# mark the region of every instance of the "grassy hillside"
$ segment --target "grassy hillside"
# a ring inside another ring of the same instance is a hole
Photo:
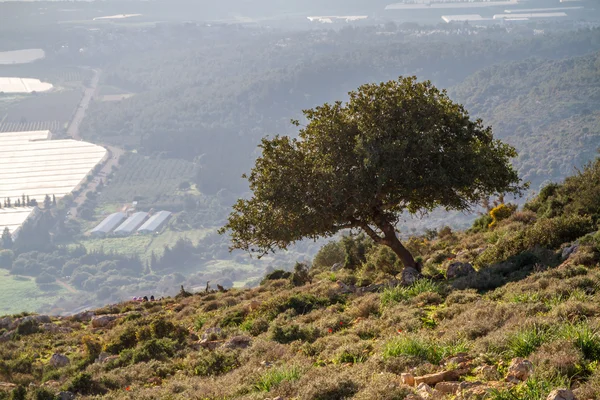
[[[488,215],[483,215],[468,232],[454,232],[447,228],[408,240],[407,245],[423,264],[424,277],[407,286],[399,286],[396,276],[400,263],[387,248],[376,246],[363,237],[347,237],[322,247],[310,269],[298,264],[294,273],[274,272],[255,289],[190,293],[183,291],[176,297],[147,302],[126,302],[65,318],[17,315],[0,319],[0,398],[50,399],[62,389],[87,398],[124,399],[260,399],[282,397],[286,399],[544,399],[554,388],[572,389],[579,399],[600,398],[600,308],[598,301],[600,282],[600,234],[596,232],[600,213],[600,160],[559,185],[550,185],[520,211],[509,205],[499,205]]]

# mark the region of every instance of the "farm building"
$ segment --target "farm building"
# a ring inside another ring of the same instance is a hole
[[[165,211],[160,211],[148,219],[138,230],[139,233],[152,233],[160,229],[169,218],[171,216],[171,212]]]
[[[98,236],[104,236],[112,231],[116,227],[120,225],[126,217],[125,213],[119,212],[111,214],[107,217],[89,233],[93,235]]]
[[[138,212],[133,214],[126,220],[116,229],[114,230],[114,234],[124,236],[129,235],[136,231],[140,226],[146,219],[149,213],[143,212]]]

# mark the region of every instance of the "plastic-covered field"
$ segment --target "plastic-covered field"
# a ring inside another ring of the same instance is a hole
[[[33,211],[33,207],[19,207],[15,208],[0,208],[0,231],[4,230],[5,227],[8,227],[10,232],[12,233],[18,229],[29,216]]]
[[[74,190],[87,175],[106,155],[106,150],[102,147],[90,143],[68,139],[64,140],[48,140],[50,131],[35,131],[33,132],[18,132],[0,133],[0,200],[3,204],[6,198],[10,198],[12,204],[24,195],[41,203],[47,195],[54,196],[58,199]],[[4,225],[0,215],[0,228]]]
[[[7,93],[20,93],[43,92],[47,91],[53,88],[53,86],[51,83],[43,82],[38,79],[29,78],[7,77],[0,77],[0,92]]]
[[[45,54],[44,50],[40,49],[26,49],[22,50],[7,51],[0,52],[0,65],[7,65],[28,63],[44,58]]]

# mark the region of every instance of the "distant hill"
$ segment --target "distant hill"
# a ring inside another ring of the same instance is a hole
[[[567,58],[553,61],[533,59],[485,68],[469,77],[463,83],[451,89],[451,94],[467,108],[472,115],[482,118],[485,123],[492,126],[497,137],[516,146],[520,153],[517,163],[521,177],[531,181],[534,189],[538,189],[540,184],[548,180],[558,181],[582,167],[584,163],[594,158],[600,144],[600,52],[588,56]]]

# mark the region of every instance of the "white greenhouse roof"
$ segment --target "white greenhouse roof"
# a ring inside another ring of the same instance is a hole
[[[106,155],[106,150],[102,147],[90,143],[68,139],[64,140],[46,140],[49,136],[49,131],[38,131],[34,132],[18,132],[0,133],[0,201],[10,197],[13,202],[24,195],[36,200],[41,203],[46,195],[54,196],[58,199],[71,192],[84,180],[87,175]]]
[[[43,82],[38,79],[29,78],[9,77],[0,77],[0,92],[9,93],[21,93],[42,92],[47,91],[53,88],[53,86],[51,83]]]
[[[493,19],[512,19],[533,18],[550,18],[563,17],[567,17],[567,14],[563,12],[556,12],[552,13],[521,13],[499,14],[493,15]]]
[[[115,229],[114,234],[129,234],[135,231],[145,220],[149,213],[143,212],[138,212],[133,214],[117,228]]]
[[[472,22],[481,21],[489,21],[492,19],[490,18],[485,18],[478,14],[464,14],[462,15],[447,15],[441,17],[444,21],[448,23],[455,22],[459,22],[474,21]]]
[[[138,232],[151,232],[156,230],[161,227],[164,222],[171,216],[171,212],[165,211],[160,211],[149,218],[138,230]]]

